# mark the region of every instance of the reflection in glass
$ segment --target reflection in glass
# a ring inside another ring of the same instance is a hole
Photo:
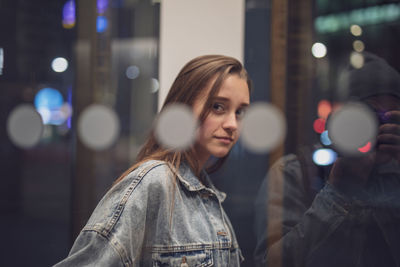
[[[85,109],[80,115],[78,119],[78,135],[81,141],[88,147],[94,150],[103,150],[110,147],[115,142],[119,135],[120,129],[120,125],[118,117],[114,110],[106,106],[98,104],[92,104]]]
[[[265,102],[259,102],[251,105],[246,112],[242,124],[242,128],[241,139],[245,147],[250,151],[256,153],[266,153],[277,147],[284,139],[286,134],[286,122],[285,118],[280,110],[272,104]]]
[[[13,143],[17,146],[21,148],[30,148],[38,144],[42,135],[43,129],[43,125],[41,117],[32,105],[26,104],[20,104],[12,110],[7,120],[7,132],[9,137]]]

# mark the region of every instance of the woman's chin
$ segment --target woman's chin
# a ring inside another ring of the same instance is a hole
[[[215,151],[216,152],[212,153],[213,156],[217,158],[221,158],[226,156],[226,154],[227,156],[230,150],[228,149],[225,150]]]

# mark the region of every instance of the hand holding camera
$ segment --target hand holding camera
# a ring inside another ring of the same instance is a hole
[[[378,165],[389,163],[394,160],[400,163],[400,108],[399,100],[397,97],[389,95],[381,95],[368,98],[365,102],[372,107],[377,116],[379,122],[375,149],[367,153],[355,156],[349,156],[339,157],[333,166],[330,175],[329,180],[333,185],[342,186],[346,186],[350,184],[355,185],[364,186],[370,177],[373,169]]]
[[[380,115],[380,124],[377,138],[376,153],[376,163],[381,164],[388,162],[393,159],[400,163],[400,110],[392,110]]]

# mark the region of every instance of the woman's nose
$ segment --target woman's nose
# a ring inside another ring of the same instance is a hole
[[[234,131],[238,128],[238,123],[237,118],[235,113],[231,114],[232,113],[228,114],[227,115],[224,120],[223,123],[222,127],[227,130]]]

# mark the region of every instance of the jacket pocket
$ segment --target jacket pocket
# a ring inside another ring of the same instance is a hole
[[[195,251],[172,252],[154,253],[152,255],[153,267],[194,267],[198,267],[213,266],[213,261],[212,252],[209,250],[197,250]]]

